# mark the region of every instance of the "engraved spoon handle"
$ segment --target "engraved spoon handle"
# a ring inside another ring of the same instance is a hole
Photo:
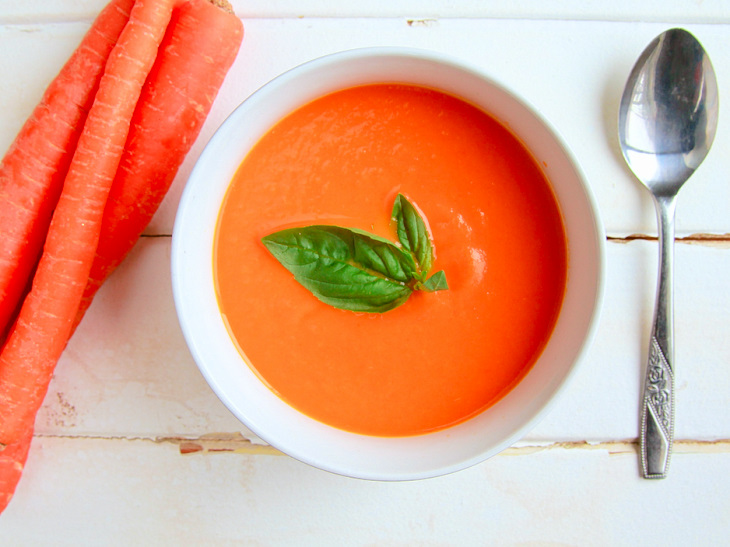
[[[648,356],[641,414],[640,448],[643,476],[648,479],[665,478],[672,450],[674,431],[674,376],[673,361],[674,353],[673,330],[673,280],[674,218],[676,195],[664,196],[660,195],[655,197],[659,229],[659,269],[654,320]]]

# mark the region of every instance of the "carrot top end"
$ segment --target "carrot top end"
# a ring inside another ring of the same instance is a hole
[[[234,11],[232,6],[228,0],[209,0],[212,4],[234,15]]]

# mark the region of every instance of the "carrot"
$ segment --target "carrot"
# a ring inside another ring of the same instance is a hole
[[[155,64],[144,87],[132,121],[130,132],[105,210],[97,254],[76,320],[78,324],[102,283],[129,253],[152,218],[166,194],[182,162],[196,139],[227,73],[236,57],[243,37],[243,23],[229,10],[215,5],[209,0],[190,0],[181,4],[174,12]]]
[[[55,365],[67,343],[88,277],[97,247],[104,208],[122,153],[134,109],[146,78],[152,66],[172,12],[173,0],[137,0],[131,10],[129,20],[110,55],[81,135],[58,202],[51,221],[44,247],[30,290],[24,301],[16,321],[0,354],[0,444],[9,445],[17,442],[30,429],[47,390]]]
[[[100,284],[128,253],[157,209],[183,160],[198,135],[221,85],[238,52],[243,34],[242,24],[235,16],[227,0],[171,0],[161,4],[161,13],[169,13],[171,4],[175,7],[154,64],[138,97],[124,148],[100,223],[98,254],[94,260],[85,296],[77,314],[77,325]],[[43,269],[56,260],[56,277],[65,273],[58,266],[75,253],[65,253],[61,241],[80,229],[56,212],[49,233],[59,230],[58,237],[50,235],[30,294],[8,342],[0,355],[0,443],[0,475],[0,513],[8,503],[20,478],[32,437],[35,413],[45,394],[55,362],[63,349],[57,347],[63,337],[51,337],[51,345],[45,348],[42,337],[65,330],[68,318],[63,312],[72,309],[52,300],[63,282]],[[59,204],[59,211],[73,211],[71,196],[91,198],[102,196],[104,189],[80,192],[83,175],[75,172],[73,168],[90,169],[82,151],[74,159],[65,185],[75,190],[64,189],[60,200],[47,198],[38,192],[44,200]],[[137,6],[130,19],[131,0],[113,0],[93,25],[114,9],[125,15],[112,42],[126,43],[119,36],[124,23],[137,24]],[[23,367],[12,359],[35,357],[38,371],[28,384],[8,384],[8,380],[22,380]],[[85,136],[101,124],[92,114],[81,138],[78,129],[68,147],[72,152],[78,140],[80,149],[91,141]],[[45,314],[30,302],[54,301],[57,313]],[[122,77],[124,62],[117,60],[109,62],[108,72],[115,78]],[[36,218],[28,221],[43,234],[46,227]],[[70,271],[78,273],[89,257],[85,255]],[[99,80],[99,76],[86,97],[91,105]],[[71,290],[76,294],[79,284],[74,276],[69,275]],[[40,334],[27,327],[35,321],[43,327]],[[21,400],[8,403],[7,394],[21,394]],[[112,138],[110,150],[103,146],[100,153],[109,152],[112,157],[116,144]],[[3,433],[12,429],[14,415],[17,422],[15,437]],[[6,427],[5,407],[11,408],[10,427]],[[115,163],[100,159],[96,169]],[[87,210],[98,216],[98,201]],[[77,124],[83,125],[88,104]],[[103,97],[105,77],[97,94]],[[50,293],[43,296],[40,287],[45,287]],[[40,347],[40,356],[30,355]],[[117,9],[124,4],[129,8],[125,11]],[[20,407],[29,403],[30,412]],[[63,301],[67,304],[74,299],[70,296]],[[85,232],[81,237],[94,237]]]
[[[33,434],[33,429],[29,428],[21,439],[15,443],[7,446],[0,454],[0,514],[5,509],[14,493],[23,471],[31,443]]]
[[[53,211],[55,207],[85,119],[91,105],[108,56],[127,22],[133,0],[113,0],[99,15],[79,46],[46,90],[42,99],[26,122],[0,164],[0,284],[0,344],[4,337],[21,301],[39,257]]]

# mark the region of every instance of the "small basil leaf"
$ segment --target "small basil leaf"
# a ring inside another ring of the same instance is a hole
[[[344,239],[352,238],[352,246],[354,250],[354,261],[387,277],[406,283],[412,280],[417,270],[417,266],[412,255],[404,251],[390,241],[357,229],[350,229],[333,226],[320,226],[319,228],[327,231]]]
[[[442,269],[434,274],[423,283],[421,285],[419,288],[427,292],[433,292],[442,290],[446,290],[449,288],[446,279],[445,273]]]
[[[385,312],[403,304],[413,291],[406,283],[412,279],[415,267],[412,257],[390,242],[362,231],[334,226],[308,226],[283,230],[264,237],[261,241],[277,260],[293,274],[296,280],[322,301],[337,308],[360,312]]]
[[[431,268],[433,260],[433,245],[424,220],[414,205],[403,195],[399,194],[396,198],[391,215],[396,224],[397,236],[402,246],[413,255],[423,280]]]

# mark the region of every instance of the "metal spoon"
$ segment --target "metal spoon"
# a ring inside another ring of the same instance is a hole
[[[672,277],[675,203],[678,191],[706,157],[715,135],[718,116],[718,95],[716,79],[709,57],[694,36],[682,29],[672,29],[661,34],[649,44],[636,63],[630,75],[620,104],[619,121],[619,140],[624,157],[637,178],[651,191],[656,206],[659,228],[659,272],[654,320],[648,357],[641,415],[640,447],[643,476],[647,478],[662,478],[666,476],[672,448],[674,431],[674,393],[673,288]]]

